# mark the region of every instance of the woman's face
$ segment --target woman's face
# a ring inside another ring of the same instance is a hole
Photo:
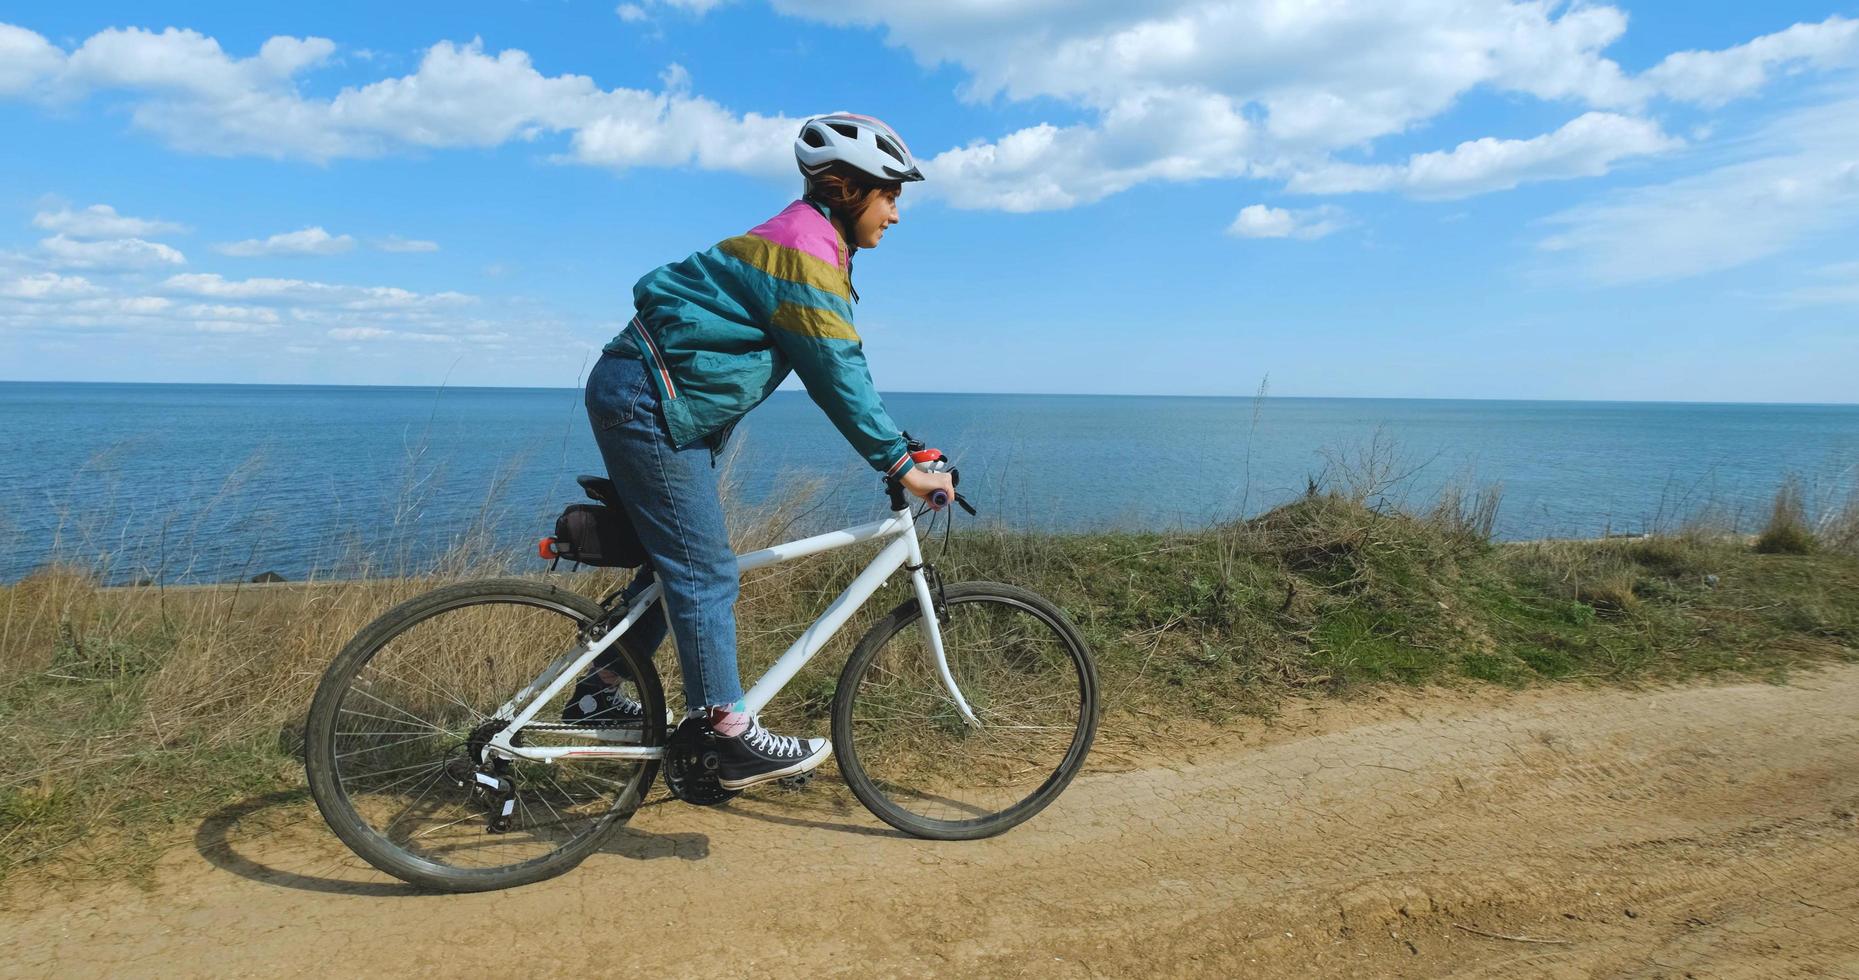
[[[874,248],[880,243],[886,228],[901,221],[897,205],[899,190],[883,190],[872,197],[871,201],[858,218],[853,228],[854,243],[860,248]]]

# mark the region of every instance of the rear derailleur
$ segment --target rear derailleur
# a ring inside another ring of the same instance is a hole
[[[516,798],[515,784],[510,772],[511,762],[506,758],[487,757],[486,747],[490,739],[509,724],[506,719],[490,719],[471,732],[464,746],[464,754],[452,756],[445,764],[445,773],[457,786],[468,789],[470,798],[488,812],[487,833],[502,834],[512,829]]]

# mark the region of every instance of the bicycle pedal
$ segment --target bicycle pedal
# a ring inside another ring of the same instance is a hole
[[[782,777],[775,781],[783,788],[790,791],[799,791],[807,789],[814,780],[815,774],[812,770],[805,772]]]

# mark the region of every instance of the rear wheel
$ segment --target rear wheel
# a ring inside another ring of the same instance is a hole
[[[510,887],[554,876],[574,867],[635,811],[656,774],[657,761],[581,760],[558,765],[494,758],[483,745],[507,724],[497,710],[559,659],[583,649],[583,631],[605,614],[597,602],[542,582],[505,578],[440,588],[396,606],[361,631],[333,661],[317,690],[306,728],[306,767],[313,796],[326,821],[345,843],[376,868],[415,885],[446,891],[475,891]],[[573,686],[564,688],[518,736],[522,745],[584,744],[605,741],[661,746],[665,740],[663,696],[655,669],[623,651],[613,667],[623,678],[617,689],[642,706],[641,716],[624,723],[558,724]]]
[[[951,674],[979,724],[967,722],[941,679],[927,643],[920,605],[914,598],[897,607],[863,637],[842,672],[833,704],[833,738],[840,769],[857,797],[886,823],[915,836],[945,840],[974,839],[1001,833],[1038,813],[1060,793],[1081,768],[1095,734],[1098,715],[1096,672],[1086,643],[1060,610],[1033,592],[1006,584],[978,582],[948,585],[941,634]]]

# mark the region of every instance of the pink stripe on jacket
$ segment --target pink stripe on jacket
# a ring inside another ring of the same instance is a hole
[[[784,247],[796,249],[843,269],[847,264],[839,235],[829,219],[804,200],[797,200],[773,217],[752,229],[747,233]]]

